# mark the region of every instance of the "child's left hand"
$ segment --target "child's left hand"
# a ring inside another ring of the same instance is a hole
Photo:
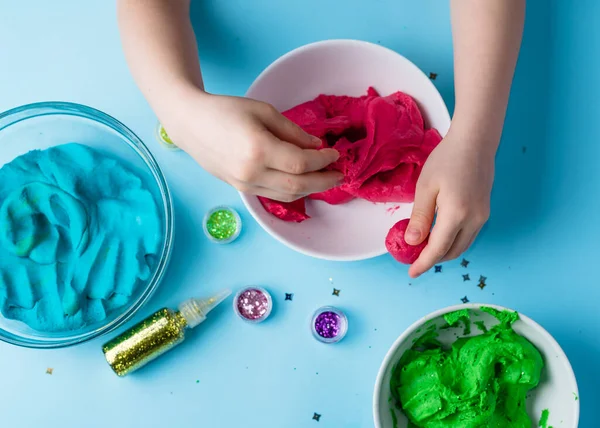
[[[410,267],[409,275],[414,278],[432,268],[436,263],[457,258],[468,249],[489,217],[490,209],[490,197],[494,175],[494,164],[495,150],[489,150],[497,144],[476,140],[481,138],[470,137],[465,133],[450,129],[446,137],[431,154],[424,166],[417,184],[415,200],[410,222],[405,235],[406,242],[411,245],[419,245],[431,233],[428,244],[419,257]],[[435,226],[431,229],[435,217]]]

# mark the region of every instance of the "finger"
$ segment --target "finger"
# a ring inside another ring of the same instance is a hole
[[[265,126],[270,132],[281,140],[289,143],[301,148],[308,149],[316,149],[322,145],[321,139],[307,133],[299,126],[284,116],[275,109],[270,106],[259,113],[260,118]]]
[[[294,195],[286,194],[270,189],[262,187],[257,187],[253,194],[271,199],[277,201],[289,203],[305,197],[307,195]]]
[[[438,215],[438,219],[432,231],[427,245],[417,260],[413,263],[409,269],[409,275],[414,278],[419,276],[428,270],[445,257],[455,240],[461,228],[461,222],[443,215],[443,212]]]
[[[339,157],[339,152],[334,149],[312,150],[301,149],[298,147],[282,141],[279,141],[274,144],[271,144],[266,152],[266,158],[265,163],[268,168],[288,173],[297,175],[309,172],[319,171],[336,161]]]
[[[338,185],[343,181],[344,175],[338,171],[311,172],[304,174],[296,175],[274,170],[268,170],[257,183],[260,186],[288,195],[306,195],[314,193],[326,191]]]
[[[438,191],[424,188],[417,188],[414,204],[411,215],[410,221],[405,234],[405,240],[410,245],[417,245],[424,241],[429,234],[431,229],[435,214],[436,202]]]
[[[480,232],[482,227],[474,229],[476,230],[470,234],[465,236],[470,236],[468,240],[463,240],[461,245],[454,245],[448,253],[444,260],[451,260],[457,258],[464,253],[470,248]]]
[[[463,252],[463,253],[470,249],[474,242],[477,237],[481,231],[482,229],[482,227],[481,227],[477,229],[477,230],[473,235],[471,239]]]
[[[463,228],[457,235],[452,246],[447,253],[443,258],[442,261],[447,261],[455,259],[465,252],[476,233],[476,229],[469,229]]]
[[[232,179],[227,181],[239,191],[245,194],[250,195],[260,196],[275,200],[283,202],[292,202],[296,200],[308,196],[306,195],[295,195],[285,194],[274,190],[259,186],[253,185],[248,185],[236,179]]]

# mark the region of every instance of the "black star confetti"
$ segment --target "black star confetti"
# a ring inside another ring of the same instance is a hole
[[[315,412],[312,419],[318,422],[319,422],[322,415]]]
[[[332,295],[337,296],[339,297],[340,293],[341,290],[337,289],[334,288],[333,291]]]
[[[461,262],[461,266],[465,268],[467,268],[470,262],[467,260],[463,258]]]
[[[522,148],[522,153],[525,154],[527,150],[527,148],[528,147],[524,146]]]
[[[288,301],[292,301],[293,299],[293,293],[285,293],[285,300]]]
[[[440,265],[436,265],[435,268],[435,273],[441,273],[442,271],[442,266]]]
[[[461,276],[463,276],[463,281],[470,281],[470,277],[469,274],[465,274]]]
[[[436,79],[438,75],[439,74],[430,72],[429,77],[432,80],[436,80]]]
[[[461,300],[464,304],[469,303],[469,298],[468,300],[467,296],[463,296],[465,297],[461,298]]]
[[[479,280],[480,284],[481,282],[485,283],[487,279],[488,278],[484,276],[480,276]]]

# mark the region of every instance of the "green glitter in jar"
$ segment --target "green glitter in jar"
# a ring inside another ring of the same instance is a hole
[[[177,150],[178,148],[171,139],[167,133],[164,127],[159,123],[158,126],[158,130],[157,134],[159,142],[164,146],[169,149],[173,150]]]
[[[215,242],[222,243],[227,243],[231,242],[237,238],[240,232],[241,226],[241,220],[236,211],[228,207],[217,207],[209,212],[205,217],[204,226],[205,232],[209,238]]]

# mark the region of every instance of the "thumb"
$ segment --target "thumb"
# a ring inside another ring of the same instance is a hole
[[[405,233],[405,241],[410,245],[417,245],[423,242],[429,234],[434,219],[437,195],[437,191],[434,191],[421,188],[417,190],[410,220]]]
[[[299,126],[284,116],[272,107],[259,117],[268,130],[279,139],[297,146],[303,149],[316,149],[321,147],[322,143],[320,138],[311,135],[307,133]]]

